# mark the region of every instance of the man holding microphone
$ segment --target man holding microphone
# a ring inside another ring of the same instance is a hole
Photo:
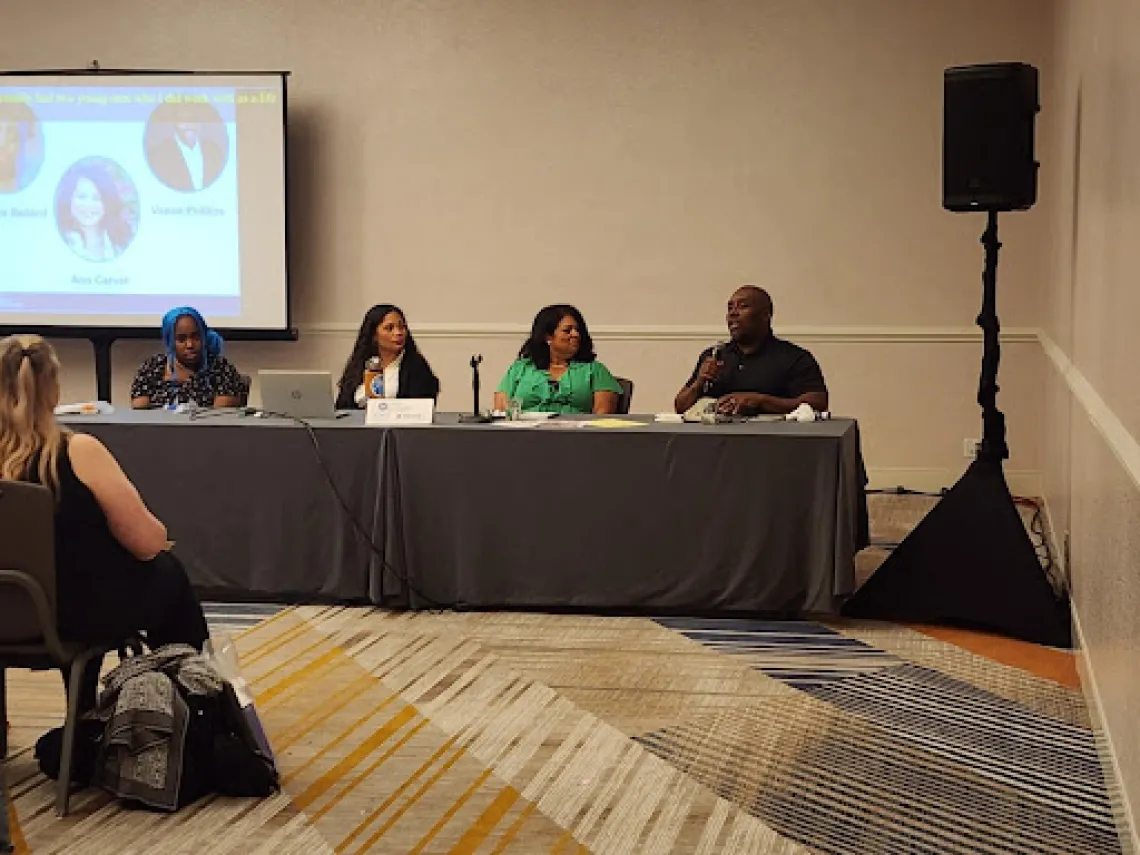
[[[716,398],[716,412],[729,415],[788,414],[805,402],[819,413],[828,410],[828,393],[820,367],[809,351],[773,335],[771,326],[773,303],[767,292],[757,286],[744,286],[736,291],[729,300],[726,316],[731,341],[703,351],[691,377],[675,398],[675,410],[682,414],[702,398]]]

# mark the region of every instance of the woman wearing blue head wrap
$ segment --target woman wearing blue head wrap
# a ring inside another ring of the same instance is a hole
[[[224,342],[219,334],[210,329],[198,311],[190,307],[180,307],[171,310],[163,317],[162,334],[165,351],[150,358],[138,370],[131,391],[132,407],[137,409],[193,404],[204,407],[237,407],[245,393],[244,382],[236,369],[223,355]]]

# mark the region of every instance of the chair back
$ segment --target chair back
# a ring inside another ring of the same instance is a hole
[[[617,377],[615,379],[621,387],[622,391],[618,401],[617,414],[629,414],[634,390],[634,383],[630,380],[625,378]]]
[[[56,608],[56,575],[54,541],[55,499],[49,488],[37,484],[0,480],[0,645],[39,641],[48,633],[54,635]],[[40,624],[45,608],[51,624],[50,630]]]

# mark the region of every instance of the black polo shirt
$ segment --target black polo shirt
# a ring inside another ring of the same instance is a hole
[[[718,398],[728,394],[744,392],[764,394],[782,398],[795,399],[806,393],[827,391],[820,367],[810,352],[792,343],[770,335],[755,353],[745,355],[736,343],[730,343],[720,352],[724,367],[709,391],[703,394]],[[689,381],[690,385],[697,378],[701,364],[713,354],[713,347],[702,352]]]

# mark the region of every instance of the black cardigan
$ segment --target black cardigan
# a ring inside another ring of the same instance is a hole
[[[430,398],[434,400],[438,398],[440,387],[439,381],[422,355],[405,353],[399,372],[398,398]],[[336,404],[337,409],[353,409],[357,407],[354,396],[357,388],[363,383],[363,372],[348,388],[339,388]]]

